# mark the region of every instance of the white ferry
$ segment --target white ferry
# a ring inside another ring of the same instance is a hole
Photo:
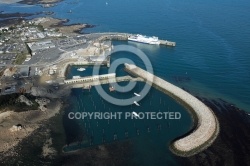
[[[133,41],[143,43],[155,45],[159,45],[160,43],[159,39],[158,38],[158,37],[153,36],[151,37],[138,34],[137,35],[133,35],[128,37],[129,42],[130,41]]]
[[[85,71],[87,69],[83,68],[78,68],[77,71]]]

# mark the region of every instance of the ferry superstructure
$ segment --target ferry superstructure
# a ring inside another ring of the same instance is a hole
[[[160,43],[160,42],[158,38],[158,37],[153,36],[151,37],[143,35],[137,34],[138,35],[133,35],[128,37],[129,42],[130,41],[133,41],[143,43],[157,45],[161,44]]]

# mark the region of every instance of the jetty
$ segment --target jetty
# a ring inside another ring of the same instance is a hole
[[[70,79],[64,80],[64,83],[72,88],[83,88],[88,87],[95,86],[103,84],[108,84],[117,82],[132,81],[143,81],[143,79],[139,77],[138,78],[134,78],[130,76],[126,76],[116,77],[115,73],[110,73],[112,74],[106,74],[94,76],[90,76],[82,77],[74,79]]]
[[[192,116],[194,123],[194,127],[191,133],[173,141],[170,145],[170,150],[176,155],[184,157],[188,157],[196,154],[204,150],[210,146],[214,142],[217,137],[219,133],[219,123],[215,115],[210,108],[203,103],[195,97],[190,94],[182,89],[144,70],[140,68],[135,65],[129,64],[125,64],[125,70],[129,73],[135,76],[140,77],[147,83],[151,84],[155,87],[176,100],[186,108]]]
[[[174,42],[166,40],[159,40],[161,45],[171,46],[175,47],[173,46],[176,46],[176,42]]]
[[[109,33],[94,33],[90,35],[99,35],[101,36],[92,42],[101,42],[107,40],[121,40],[125,41],[128,40],[129,37],[134,35],[135,34],[126,33],[113,32]],[[174,42],[166,40],[158,40],[160,41],[160,45],[170,46],[174,47],[176,46],[176,42]]]

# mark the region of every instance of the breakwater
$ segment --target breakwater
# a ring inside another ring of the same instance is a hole
[[[195,124],[193,130],[189,134],[182,137],[172,142],[170,146],[170,150],[175,154],[179,156],[188,157],[196,154],[204,150],[211,145],[219,134],[219,124],[217,119],[212,110],[199,100],[187,92],[176,86],[158,77],[157,77],[150,73],[134,65],[129,64],[125,64],[125,70],[131,74],[142,78],[146,82],[151,84],[158,89],[162,91],[172,97],[178,101],[187,108],[187,109],[191,114],[194,120]]]

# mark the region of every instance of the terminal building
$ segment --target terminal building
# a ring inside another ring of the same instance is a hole
[[[31,54],[31,55],[35,55],[39,50],[43,50],[53,48],[55,48],[55,44],[50,40],[45,40],[43,41],[35,42],[27,43],[29,50]]]

